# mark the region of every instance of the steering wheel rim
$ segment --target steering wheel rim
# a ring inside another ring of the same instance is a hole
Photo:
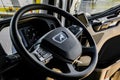
[[[63,11],[63,10],[50,5],[40,4],[33,4],[25,6],[17,11],[13,17],[10,24],[10,33],[11,39],[13,43],[14,46],[18,52],[22,56],[27,60],[30,62],[32,62],[32,65],[34,62],[34,65],[39,66],[40,71],[42,67],[42,70],[46,72],[47,70],[48,74],[52,74],[53,75],[52,77],[56,76],[61,77],[72,79],[76,79],[86,77],[88,75],[94,70],[97,63],[98,56],[97,53],[96,49],[96,45],[91,35],[90,34],[81,22],[73,16],[67,12]],[[19,34],[18,30],[17,26],[18,28],[18,22],[21,16],[28,11],[32,10],[36,10],[36,9],[51,10],[49,11],[55,12],[65,17],[66,18],[73,20],[73,22],[74,22],[82,27],[85,32],[85,35],[87,35],[89,42],[90,40],[90,45],[94,47],[93,54],[94,52],[93,57],[93,58],[88,68],[80,72],[74,74],[70,74],[58,73],[53,71],[45,66],[41,63],[28,52],[21,40],[20,34]]]

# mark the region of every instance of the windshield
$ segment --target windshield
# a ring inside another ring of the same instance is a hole
[[[104,11],[112,7],[120,4],[120,0],[0,0],[0,19],[5,18],[11,17],[19,8],[28,4],[33,4],[33,3],[37,4],[35,3],[39,4],[42,3],[47,4],[51,4],[61,8],[64,10],[66,10],[70,12],[71,14],[75,14],[77,10],[77,12],[83,12],[87,13],[92,14]]]
[[[115,6],[120,5],[120,0],[82,0],[80,7],[80,11],[82,11],[86,13],[92,14],[104,11]]]
[[[40,0],[0,0],[0,19],[10,17],[16,12],[19,8],[29,4],[38,3],[40,3]]]

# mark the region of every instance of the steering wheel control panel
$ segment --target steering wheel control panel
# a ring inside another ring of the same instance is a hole
[[[83,28],[77,25],[73,25],[67,28],[77,37],[79,37],[79,35],[81,35],[83,31]]]
[[[49,62],[53,57],[51,53],[43,49],[38,45],[36,49],[32,52],[38,59],[39,60],[44,63],[45,63],[45,64]]]

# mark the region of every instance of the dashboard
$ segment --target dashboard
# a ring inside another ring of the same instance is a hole
[[[57,28],[55,27],[60,27],[61,25],[57,19],[53,17],[49,16],[50,17],[46,16],[47,18],[38,17],[34,17],[30,18],[30,17],[25,19],[21,19],[21,20],[18,25],[18,30],[20,34],[21,38],[23,42],[23,43],[27,49],[30,49],[31,47],[38,39],[51,30]],[[0,36],[1,40],[0,38],[0,43],[5,51],[7,55],[9,55],[17,53],[13,45],[12,46],[12,42],[10,38],[10,34],[9,30],[10,31],[9,29],[10,25],[9,27],[10,20],[6,21],[4,21],[2,26],[3,28],[1,29]],[[77,36],[80,36],[78,35],[80,31],[81,32],[83,32],[78,30],[83,30],[81,29],[83,28],[79,29],[80,28],[76,25],[70,25],[68,29],[74,34]],[[44,15],[43,17],[45,17]]]
[[[41,37],[46,33],[53,29],[57,28],[55,27],[59,27],[61,26],[56,20],[56,18],[49,16],[49,18],[45,19],[47,18],[32,17],[32,18],[30,17],[26,19],[22,19],[19,23],[18,28],[21,38],[23,42],[23,43],[28,50],[40,37]],[[0,39],[1,37],[0,42],[0,44],[3,48],[4,49],[6,54],[8,55],[15,54],[16,52],[16,51],[13,45],[12,44],[12,40],[11,42],[9,29],[10,25],[9,27],[10,20],[6,20],[8,21],[4,21],[2,27],[1,25]],[[43,17],[45,17],[44,15]]]
[[[28,49],[41,37],[46,33],[51,30],[61,26],[59,22],[56,18],[49,16],[45,16],[47,15],[43,16],[43,14],[41,17],[40,15],[36,17],[36,15],[32,15],[28,17],[20,20],[18,27],[19,28],[19,32],[21,36],[21,38],[26,48]],[[96,44],[98,53],[101,54],[107,53],[103,56],[105,56],[106,54],[105,60],[99,62],[103,62],[107,60],[106,59],[111,59],[112,61],[112,57],[115,56],[115,59],[118,55],[119,57],[119,48],[120,46],[117,44],[120,44],[120,40],[119,35],[120,35],[119,30],[120,30],[120,26],[116,26],[118,27],[111,28],[103,31],[97,32],[94,31],[92,27],[87,27],[87,28],[95,40]],[[3,47],[3,49],[7,55],[9,55],[17,53],[13,45],[12,46],[12,42],[10,38],[9,26],[11,19],[8,19],[0,21],[0,45],[1,45],[0,49],[2,49]],[[86,38],[83,34],[82,39],[84,41],[80,43],[86,44]],[[74,26],[69,27],[73,33],[74,34],[75,34],[77,33],[73,31],[77,31],[79,29],[75,30],[71,28]],[[110,52],[111,54],[110,58],[107,58],[107,57],[109,54]],[[109,45],[112,47],[107,47],[107,50],[106,47],[107,46]],[[111,50],[115,52],[111,52],[110,49],[114,49],[113,50]],[[102,57],[101,57],[102,59],[101,60],[104,58]],[[105,46],[105,50],[104,48]],[[112,35],[109,35],[110,34]],[[102,51],[103,50],[105,51]]]

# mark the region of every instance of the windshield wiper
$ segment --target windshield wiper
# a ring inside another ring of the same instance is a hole
[[[119,15],[120,11],[120,5],[116,5],[118,6],[115,6],[105,11],[94,14],[92,14],[92,15],[88,17],[89,22],[90,21],[104,17],[110,18],[117,17]]]

